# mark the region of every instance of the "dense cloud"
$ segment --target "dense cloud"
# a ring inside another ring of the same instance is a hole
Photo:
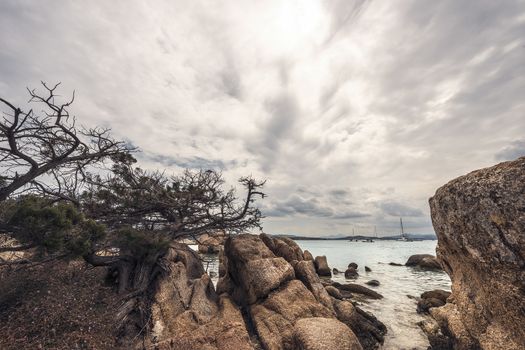
[[[230,186],[243,174],[267,179],[268,198],[261,204],[267,232],[310,234],[340,234],[372,232],[374,225],[381,234],[397,232],[401,215],[409,232],[432,233],[427,201],[435,189],[455,177],[475,169],[525,155],[525,73],[525,4],[522,0],[500,2],[483,0],[425,2],[410,0],[376,2],[363,0],[225,1],[219,6],[203,1],[114,1],[66,2],[9,0],[0,2],[0,96],[25,104],[25,86],[37,87],[40,81],[61,81],[64,96],[76,89],[75,113],[82,124],[110,126],[116,135],[141,148],[140,163],[145,168],[164,168],[176,172],[186,168],[212,168],[222,170]]]

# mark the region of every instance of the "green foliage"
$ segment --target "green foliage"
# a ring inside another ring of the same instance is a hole
[[[10,209],[12,213],[7,224],[13,228],[14,236],[21,243],[34,245],[44,253],[59,253],[71,256],[80,256],[87,253],[94,244],[105,237],[105,228],[93,220],[87,219],[71,204],[59,203],[52,204],[41,198],[34,196],[27,196],[17,201]]]
[[[138,259],[143,258],[153,257],[156,253],[164,251],[168,248],[169,244],[168,238],[162,235],[156,234],[154,232],[137,230],[130,227],[126,227],[117,231],[118,245],[122,251]]]

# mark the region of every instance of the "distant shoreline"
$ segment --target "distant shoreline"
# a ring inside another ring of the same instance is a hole
[[[332,241],[342,241],[346,240],[348,241],[352,240],[353,241],[358,240],[356,241],[367,240],[376,240],[395,241],[400,239],[400,236],[393,236],[379,237],[358,235],[358,236],[331,237],[311,237],[307,236],[285,235],[272,235],[278,237],[284,237],[289,238],[295,240],[309,240]],[[436,236],[426,235],[416,235],[408,237],[412,240],[416,241],[437,240]]]

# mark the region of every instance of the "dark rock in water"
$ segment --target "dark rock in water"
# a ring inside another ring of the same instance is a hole
[[[405,265],[397,263],[391,262],[390,261],[389,265],[394,266],[403,266]]]
[[[371,281],[367,281],[366,284],[372,286],[379,286],[380,284],[381,283],[377,280],[369,280]]]
[[[314,261],[314,257],[313,256],[308,250],[304,250],[303,255],[303,259],[305,260],[309,260]]]
[[[449,350],[454,349],[454,344],[451,338],[443,334],[440,327],[434,319],[429,319],[424,320],[417,323],[418,325],[428,337],[430,345],[431,345],[429,349],[434,350]]]
[[[326,286],[325,288],[327,292],[331,297],[341,300],[344,298],[341,292],[336,288],[332,286]]]
[[[443,270],[442,269],[441,265],[439,262],[435,257],[429,254],[417,254],[409,257],[409,258],[405,264],[407,266],[416,266],[425,269]]]
[[[321,276],[326,276],[330,277],[332,276],[331,271],[327,263],[327,261],[326,256],[317,256],[314,261],[316,270],[318,275]]]
[[[366,287],[356,284],[353,283],[341,284],[337,282],[333,282],[332,286],[336,287],[338,289],[342,292],[346,291],[349,292],[363,295],[370,298],[375,299],[380,299],[384,297],[380,294]]]
[[[443,307],[429,309],[443,329],[443,333],[449,332],[454,335],[454,341],[474,344],[478,343],[481,349],[524,349],[525,340],[525,228],[525,158],[520,158],[514,161],[502,163],[492,167],[476,171],[456,179],[441,187],[430,200],[433,225],[438,238],[437,256],[446,272],[451,276],[454,303],[448,303]]]
[[[367,272],[371,272],[372,270],[367,266],[365,266],[365,271]]]
[[[340,273],[340,272],[337,268],[333,268],[332,271],[333,275],[336,275]]]
[[[338,319],[350,327],[357,336],[364,350],[368,350],[377,349],[384,341],[384,337],[387,332],[386,326],[371,314],[364,311],[350,302],[346,301],[334,300],[334,306]],[[335,347],[334,350],[339,348]]]
[[[428,313],[430,308],[443,306],[446,302],[442,300],[436,298],[430,297],[431,298],[420,299],[417,305],[417,312],[420,313]]]
[[[447,298],[451,295],[451,292],[439,289],[436,289],[431,291],[427,291],[421,294],[421,299],[425,299],[432,298],[438,299],[444,302],[445,303],[447,302]]]
[[[295,341],[294,349],[309,350],[327,350],[331,349],[350,350],[361,350],[363,349],[358,339],[351,329],[336,319],[332,318],[303,318],[296,322],[293,329],[294,332],[293,337]]]
[[[358,269],[358,264],[357,264],[353,262],[351,262],[348,266],[348,268],[352,268],[356,270]]]
[[[359,275],[355,268],[351,267],[349,267],[345,272],[345,278],[350,279],[356,279]]]

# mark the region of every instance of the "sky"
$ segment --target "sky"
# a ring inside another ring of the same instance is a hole
[[[310,0],[264,1],[179,1],[97,0],[93,1],[5,0],[0,2],[0,96],[28,109],[26,87],[38,87],[41,80],[51,83],[62,82],[61,92],[66,99],[74,89],[77,97],[71,110],[82,125],[111,127],[113,135],[142,149],[138,157],[141,167],[178,173],[185,168],[222,170],[228,186],[235,186],[237,178],[248,175],[267,180],[265,191],[269,196],[258,203],[266,217],[263,222],[265,232],[316,236],[372,233],[375,225],[379,235],[398,234],[400,216],[408,233],[433,233],[428,201],[438,188],[454,178],[474,170],[525,155],[525,1],[486,0],[396,1]]]

